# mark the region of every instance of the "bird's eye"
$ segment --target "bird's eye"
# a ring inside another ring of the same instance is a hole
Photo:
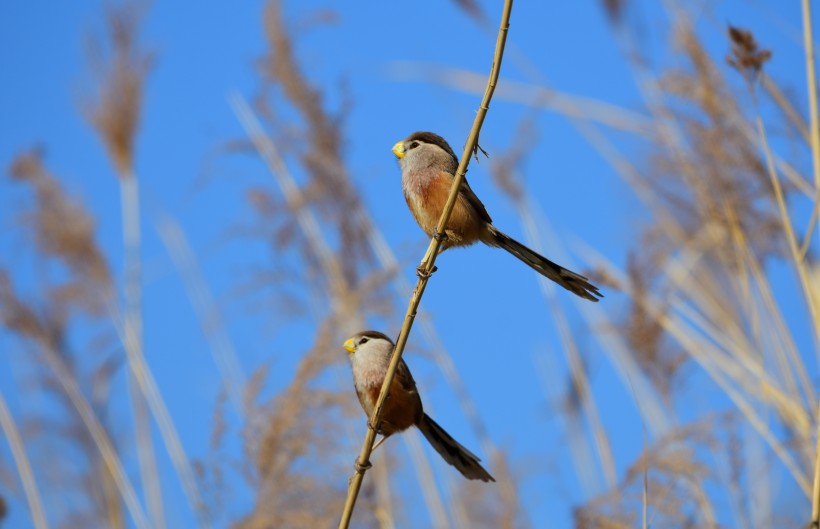
[[[413,149],[419,146],[419,143],[417,141],[414,141],[409,145],[409,149]]]
[[[360,345],[368,342],[368,338],[366,337],[362,337],[359,343]]]

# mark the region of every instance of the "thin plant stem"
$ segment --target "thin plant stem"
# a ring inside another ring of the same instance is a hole
[[[818,118],[817,84],[814,54],[813,33],[811,14],[811,0],[802,0],[804,47],[806,58],[806,71],[810,118],[810,142],[812,153],[814,181],[817,192],[816,202],[820,202],[820,132]]]
[[[383,454],[384,465],[378,465],[374,470],[376,482],[375,491],[377,506],[375,510],[375,516],[380,529],[395,529],[393,501],[391,495],[392,493],[390,485],[390,468],[387,464],[387,459],[386,454]]]
[[[812,284],[804,263],[800,260],[796,237],[788,212],[783,191],[773,161],[762,119],[758,113],[756,120],[759,137],[763,151],[766,157],[767,167],[769,173],[778,207],[781,215],[781,220],[793,262],[799,277],[801,286],[810,312],[812,324],[815,335],[815,344],[820,346],[820,325],[814,292],[812,290]]]
[[[133,172],[127,172],[119,175],[124,253],[124,268],[123,291],[125,347],[130,366],[134,363],[131,359],[143,355],[143,329],[142,312],[140,203],[138,182]],[[156,458],[151,432],[151,423],[144,396],[140,390],[136,369],[130,369],[128,379],[128,387],[135,430],[136,447],[143,489],[152,523],[157,529],[165,528],[163,499]]]
[[[424,258],[419,268],[419,278],[415,289],[411,297],[401,330],[398,338],[372,415],[369,420],[367,432],[355,466],[356,470],[349,483],[347,496],[338,529],[348,529],[351,517],[366,470],[370,464],[369,459],[374,441],[378,430],[385,401],[408,338],[420,302],[430,276],[434,271],[434,264],[442,243],[442,237],[432,237]],[[436,233],[443,234],[455,204],[460,186],[464,179],[471,156],[476,148],[481,127],[486,116],[499,76],[509,24],[513,1],[505,0],[494,55],[493,63],[484,96],[476,116],[450,190],[448,199],[438,223]]]
[[[332,288],[331,298],[333,313],[344,314],[346,310],[344,300],[350,289],[339,262],[335,257],[330,247],[323,239],[318,219],[306,208],[300,206],[304,201],[299,187],[286,166],[275,144],[267,138],[260,122],[245,99],[239,93],[232,93],[229,97],[229,102],[249,138],[275,178],[289,206],[293,209],[298,223],[311,245],[311,249],[316,256],[324,271]]]
[[[760,85],[768,94],[797,130],[803,140],[810,144],[812,140],[808,125],[800,115],[798,111],[776,83],[763,72],[760,72]]]
[[[820,528],[820,457],[816,457],[813,486],[812,498],[811,529],[816,529]],[[820,432],[819,430],[815,454],[820,454]],[[817,418],[820,418],[820,409],[818,409]]]
[[[802,0],[804,47],[805,54],[810,115],[810,133],[815,185],[819,189],[815,202],[815,212],[820,206],[820,131],[818,121],[817,87],[814,54],[814,45],[811,12],[811,0]],[[812,529],[820,528],[820,420],[818,426],[818,443],[815,455],[815,463],[812,498],[811,523]],[[816,220],[817,215],[813,213],[813,220]],[[813,320],[817,328],[817,319]]]
[[[431,526],[440,529],[451,529],[452,525],[447,515],[442,493],[434,477],[432,467],[429,461],[425,456],[424,448],[418,435],[407,435],[406,442],[411,461],[415,469],[424,501],[430,516]]]
[[[199,526],[205,529],[210,529],[212,525],[207,513],[202,510],[204,503],[192,464],[189,460],[184,449],[178,432],[153,375],[143,355],[137,355],[129,358],[130,369],[134,372],[140,391],[146,400],[158,428],[171,461],[175,468],[187,500],[193,511],[198,515],[196,520]],[[124,317],[114,305],[109,305],[108,309],[111,314],[117,333],[127,351],[135,346],[127,344],[133,338],[126,334],[124,328]]]
[[[163,501],[150,432],[149,412],[145,407],[146,402],[155,420],[192,510],[198,514],[202,514],[203,500],[190,462],[184,450],[176,428],[144,355],[142,341],[140,244],[141,236],[139,224],[139,199],[136,176],[131,169],[118,167],[122,199],[123,231],[126,259],[126,277],[124,289],[124,313],[120,313],[113,304],[109,304],[109,310],[127,355],[130,373],[129,378],[129,391],[132,400],[140,468],[150,513],[155,527],[161,529],[165,527]],[[201,515],[197,517],[198,524],[205,529],[210,529],[211,525],[206,516]]]
[[[137,529],[150,529],[151,527],[138,499],[135,490],[128,477],[121,461],[106,431],[101,424],[92,407],[81,391],[80,387],[61,357],[49,344],[41,343],[46,360],[58,381],[92,437],[106,466],[107,467]]]
[[[538,280],[542,295],[549,306],[552,313],[556,329],[563,346],[562,350],[568,363],[571,376],[577,388],[583,409],[587,419],[599,460],[606,486],[610,488],[614,487],[617,481],[616,472],[616,467],[610,443],[604,427],[590,388],[590,384],[581,360],[577,342],[573,337],[565,316],[561,309],[550,281],[540,276]],[[542,251],[538,236],[538,228],[532,212],[537,208],[523,197],[514,197],[514,203],[523,224],[527,244],[536,251]]]
[[[209,343],[212,356],[226,386],[229,395],[238,415],[245,415],[242,392],[246,380],[236,348],[228,332],[219,307],[209,286],[205,280],[201,268],[185,232],[177,221],[164,211],[156,215],[156,229],[181,278],[193,308],[197,315],[203,334]]]
[[[19,474],[21,479],[27,502],[32,515],[32,519],[35,529],[48,529],[49,527],[46,517],[42,499],[37,486],[28,456],[27,456],[23,440],[3,397],[0,391],[0,426],[8,443]]]

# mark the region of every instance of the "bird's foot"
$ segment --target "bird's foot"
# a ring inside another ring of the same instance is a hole
[[[364,463],[360,463],[358,459],[354,462],[354,467],[357,473],[362,474],[363,474],[372,467],[372,465],[369,460]]]
[[[429,278],[433,273],[437,271],[437,266],[433,266],[433,267],[428,273],[426,270],[425,264],[423,263],[418,266],[416,270],[417,274],[420,278]]]
[[[473,150],[473,155],[477,164],[479,161],[479,157],[478,155],[479,151],[487,158],[489,158],[487,151],[485,151],[476,141],[476,144]]]
[[[369,429],[374,431],[377,435],[379,432],[378,427],[381,424],[377,424],[372,421],[373,420],[368,420],[367,425]]]
[[[387,436],[383,436],[383,437],[374,443],[371,449],[371,454],[380,446],[382,445],[387,438]]]
[[[445,230],[445,232],[438,232],[437,228],[434,228],[432,237],[442,243],[446,242],[448,238],[448,236]]]

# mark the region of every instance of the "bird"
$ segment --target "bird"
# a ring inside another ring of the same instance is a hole
[[[392,151],[398,159],[402,175],[402,188],[408,206],[417,223],[428,236],[437,237],[436,228],[446,203],[459,164],[457,156],[444,138],[432,132],[415,132],[405,139],[394,144]],[[445,228],[440,252],[452,247],[468,246],[478,242],[504,249],[542,275],[582,298],[595,302],[603,297],[596,286],[590,283],[586,277],[558,265],[502,232],[492,224],[492,220],[485,207],[473,191],[465,178],[461,183],[451,216]]]
[[[400,360],[383,408],[378,433],[384,436],[374,448],[394,433],[401,432],[415,425],[431,445],[447,463],[453,466],[467,479],[487,482],[495,480],[480,463],[480,459],[457,441],[424,412],[419,394],[415,382],[409,369],[404,360]],[[390,361],[394,343],[389,337],[379,331],[362,331],[344,341],[344,347],[348,354],[352,368],[354,385],[360,403],[368,418],[372,416]]]

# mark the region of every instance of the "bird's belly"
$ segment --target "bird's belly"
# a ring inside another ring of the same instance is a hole
[[[451,180],[438,179],[427,183],[415,192],[405,192],[405,197],[409,208],[418,224],[428,236],[433,236],[447,201]],[[464,199],[460,195],[456,201],[451,215],[445,229],[447,237],[446,246],[463,246],[475,243],[479,238],[484,225],[472,207],[465,203]]]
[[[421,419],[422,411],[421,402],[417,392],[409,392],[402,389],[398,381],[394,379],[388,397],[383,408],[379,432],[385,435],[390,435],[404,430],[415,424]],[[367,417],[371,417],[381,389],[381,384],[372,385],[360,392],[357,386],[357,394]]]
[[[428,236],[432,236],[437,225],[441,213],[441,209],[436,210],[428,204],[424,202],[423,197],[419,194],[406,193],[405,196],[408,206],[416,221],[421,228]]]

